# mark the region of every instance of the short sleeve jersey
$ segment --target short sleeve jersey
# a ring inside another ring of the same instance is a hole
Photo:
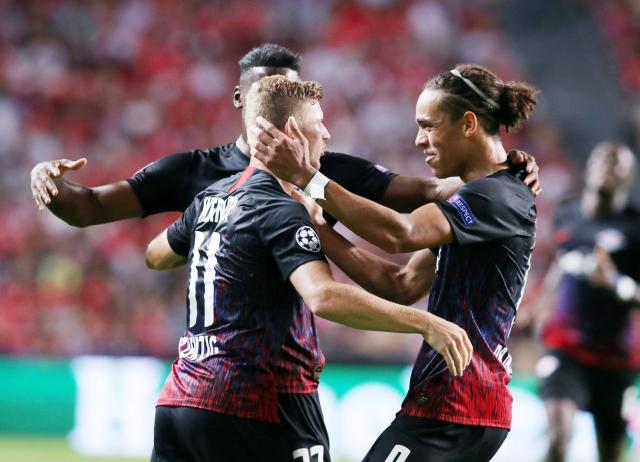
[[[273,176],[264,171],[248,167],[243,174],[215,183],[199,194],[182,216],[167,231],[169,243],[175,252],[188,257],[189,277],[187,299],[186,331],[179,343],[179,353],[159,398],[158,405],[195,407],[252,419],[277,422],[277,382],[275,371],[277,358],[295,320],[305,308],[299,295],[288,280],[290,274],[299,266],[311,261],[324,260],[318,236],[304,207],[285,193]]]
[[[248,165],[250,159],[233,144],[206,149],[200,149],[171,155],[150,164],[143,168],[128,180],[142,207],[145,216],[168,211],[184,211],[197,194],[219,179],[226,178],[244,170]],[[284,346],[278,369],[278,390],[282,393],[310,393],[317,390],[319,375],[324,366],[324,357],[319,347],[312,314],[308,309],[298,313],[298,317]],[[363,159],[341,153],[327,152],[321,157],[321,172],[351,192],[380,203],[388,186],[396,174]],[[332,217],[327,217],[329,221],[335,222]]]
[[[437,248],[436,275],[429,299],[429,312],[455,323],[466,331],[474,348],[472,360],[462,377],[453,377],[448,370],[444,359],[427,344],[423,343],[412,372],[409,391],[399,414],[471,425],[510,428],[512,398],[507,387],[511,374],[511,358],[507,349],[508,339],[523,292],[535,237],[536,210],[533,195],[516,172],[501,170],[487,177],[470,181],[456,195],[437,204],[448,220],[455,236],[455,243]]]
[[[640,365],[640,327],[637,313],[630,304],[620,301],[613,291],[590,284],[584,271],[589,269],[589,260],[594,258],[593,251],[595,245],[599,245],[610,254],[619,272],[640,282],[640,213],[634,207],[628,207],[620,212],[592,219],[583,215],[577,202],[560,208],[556,220],[555,240],[558,247],[558,261],[563,273],[553,304],[552,311],[543,328],[543,341],[548,348],[560,350],[582,362],[597,367],[617,369],[637,369]]]

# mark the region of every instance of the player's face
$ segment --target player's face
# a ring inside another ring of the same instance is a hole
[[[621,189],[626,189],[633,181],[635,169],[635,161],[633,153],[626,147],[608,144],[602,144],[595,148],[591,155],[587,164],[586,175],[586,184],[589,189],[607,194],[612,194]]]
[[[439,108],[442,91],[426,89],[422,92],[416,104],[416,122],[418,126],[418,132],[415,143],[423,152],[426,158],[425,162],[430,166],[437,177],[442,178],[461,175],[464,159],[460,153],[464,152],[460,145],[461,140],[464,140],[462,121],[452,121],[450,116]]]
[[[331,137],[329,132],[323,122],[323,112],[319,102],[305,102],[301,111],[301,119],[298,124],[302,132],[308,141],[311,165],[316,169],[320,169],[320,159],[324,152],[327,142]]]
[[[234,106],[239,109],[243,107],[244,103],[244,98],[251,87],[253,83],[257,82],[264,77],[274,75],[282,75],[286,77],[290,80],[296,81],[301,79],[298,72],[289,68],[273,67],[259,66],[261,67],[253,67],[242,74],[239,85],[234,88],[233,99]]]

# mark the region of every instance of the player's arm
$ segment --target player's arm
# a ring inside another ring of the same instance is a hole
[[[640,309],[640,288],[637,281],[625,274],[622,274],[607,251],[603,248],[599,246],[595,246],[594,250],[595,260],[595,267],[589,276],[590,283],[611,290],[619,300],[633,305]]]
[[[399,212],[409,213],[427,203],[440,201],[448,199],[465,184],[459,177],[441,179],[434,177],[419,177],[400,175],[396,175],[390,182],[384,194],[382,204]],[[523,166],[526,172],[526,176],[523,181],[530,187],[536,196],[540,194],[541,190],[538,173],[539,169],[533,156],[523,151],[511,150],[508,154],[508,160],[512,166]]]
[[[306,196],[295,191],[291,194],[305,206],[318,231],[324,253],[329,258],[354,281],[368,291],[384,299],[407,305],[414,303],[427,294],[433,282],[435,275],[436,256],[428,249],[421,250],[413,254],[407,264],[401,265],[383,258],[355,245],[338,233],[325,222],[321,208],[311,199]]]
[[[145,252],[145,263],[148,268],[153,270],[162,271],[171,270],[179,267],[185,264],[187,260],[186,257],[175,252],[169,243],[167,235],[167,229],[165,229],[149,243]]]
[[[31,188],[33,197],[39,209],[43,210],[45,206],[54,214],[72,226],[83,227],[137,217],[143,214],[142,208],[134,191],[126,180],[91,188],[65,180],[63,176],[67,171],[80,169],[87,163],[85,158],[74,161],[64,159],[42,162],[36,165],[31,172]]]
[[[428,294],[435,276],[436,255],[430,249],[424,249],[414,253],[405,265],[401,265],[376,255],[350,242],[327,225],[318,227],[323,249],[327,257],[331,260],[354,281],[368,291],[384,299],[407,305],[413,304]]]
[[[470,362],[473,349],[465,331],[455,324],[427,312],[404,306],[382,299],[357,287],[339,283],[334,280],[326,261],[314,260],[303,264],[296,268],[289,277],[290,281],[303,298],[305,302],[315,314],[323,318],[357,329],[405,333],[419,333],[432,348],[442,355],[453,375],[459,376]]]
[[[179,218],[150,242],[145,252],[145,263],[148,268],[161,271],[174,269],[186,263],[190,250],[192,234],[192,228],[199,214],[199,208],[201,203],[202,194],[195,198],[191,204]]]

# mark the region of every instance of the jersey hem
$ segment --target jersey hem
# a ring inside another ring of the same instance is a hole
[[[281,423],[276,411],[275,415],[272,417],[249,412],[231,412],[227,409],[207,403],[201,400],[186,398],[159,398],[155,406],[182,407],[188,407],[206,410],[233,416],[254,420],[275,423]]]
[[[485,419],[475,419],[471,418],[447,415],[431,415],[419,414],[409,411],[400,410],[396,415],[399,416],[403,415],[431,420],[435,420],[442,421],[464,425],[490,427],[500,428],[510,430],[511,428],[511,422],[509,421]]]

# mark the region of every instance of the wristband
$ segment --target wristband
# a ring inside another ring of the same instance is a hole
[[[324,190],[330,179],[328,178],[319,171],[317,171],[304,189],[304,193],[311,197],[313,199],[325,199]]]
[[[634,299],[636,293],[637,287],[637,283],[630,277],[625,275],[617,277],[615,285],[615,292],[617,296],[621,301],[628,302]]]

